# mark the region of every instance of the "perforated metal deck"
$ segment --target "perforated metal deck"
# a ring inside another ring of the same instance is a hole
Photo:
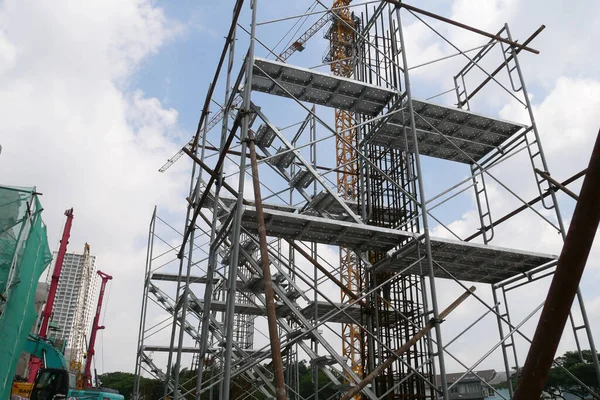
[[[154,352],[169,352],[171,349],[171,347],[167,346],[145,345],[142,347],[143,351]],[[184,353],[197,353],[201,350],[197,347],[187,347],[185,346],[180,350]]]
[[[380,271],[400,272],[418,260],[416,235],[403,231],[317,217],[264,209],[267,235],[275,237],[312,242],[357,249],[362,251],[371,250],[388,252],[408,239],[413,239],[410,243],[373,266]],[[558,257],[551,255],[534,253],[438,238],[431,238],[433,258],[459,280],[487,283],[496,283],[508,278],[554,261]],[[243,227],[252,232],[257,232],[255,208],[245,207],[242,222]],[[429,274],[424,262],[422,266],[416,265],[405,271],[406,274]],[[435,268],[435,276],[441,278],[452,278],[440,268]],[[423,248],[420,254],[424,254]]]
[[[286,97],[291,97],[272,80],[274,80],[299,100],[368,115],[376,115],[381,112],[391,99],[398,95],[394,91],[347,78],[339,77],[279,62],[259,58],[255,58],[253,72],[252,89],[258,91]]]
[[[478,161],[526,126],[488,117],[476,113],[419,100],[413,100],[413,108],[416,114],[415,119],[420,154],[453,161],[470,164],[474,161]],[[407,129],[406,141],[403,127],[409,125],[409,114],[404,111],[393,115],[389,122],[367,139],[371,144],[402,149],[414,152],[414,143],[411,132]],[[437,131],[441,132],[446,138],[440,135]]]
[[[333,310],[343,307],[348,307],[346,314],[340,312],[326,319],[328,322],[337,323],[349,323],[353,320],[347,315],[349,315],[359,321],[360,319],[360,305],[349,305],[323,303],[319,302],[318,310],[320,319]],[[246,304],[236,303],[234,307],[235,313],[252,315],[257,316],[266,316],[266,308],[253,304]],[[222,312],[226,312],[226,302],[213,300],[211,303],[211,311]],[[277,317],[284,317],[293,313],[288,307],[281,303],[277,303]],[[196,312],[201,313],[203,309],[203,301],[191,297],[190,308]],[[314,311],[314,304],[309,305],[300,311],[305,317],[312,318]],[[394,314],[394,318],[402,318],[398,315]],[[389,322],[394,322],[390,318]]]
[[[441,278],[452,278],[435,263],[438,263],[458,280],[493,284],[540,266],[553,262],[558,258],[556,256],[502,248],[493,246],[462,242],[436,238],[432,238],[431,242],[434,264],[435,276]],[[402,271],[414,262],[418,260],[417,243],[413,242],[394,254],[375,265],[376,270],[394,272]],[[426,262],[422,262],[421,265],[416,264],[404,273],[428,275],[429,270]],[[423,254],[423,247],[420,253]]]
[[[255,304],[235,303],[234,308],[234,312],[238,314],[245,314],[259,316],[266,316],[266,308]],[[212,300],[210,310],[218,312],[225,312],[227,307],[225,302],[223,301]],[[203,309],[204,302],[198,299],[192,299],[190,306],[190,308],[196,312],[201,313]],[[281,303],[277,303],[276,308],[278,317],[283,317],[287,315],[291,312],[288,307]]]
[[[415,236],[408,232],[349,222],[323,218],[268,209],[264,209],[264,213],[267,235],[281,238],[321,243],[355,249],[366,250],[388,251],[406,239]],[[254,207],[245,206],[242,220],[242,226],[252,232],[257,232],[256,212]]]
[[[470,164],[481,159],[516,133],[524,129],[524,125],[485,116],[465,110],[445,106],[422,100],[413,100],[413,104],[420,154],[453,161]],[[257,58],[254,62],[254,76],[252,89],[258,91],[286,97],[292,97],[272,81],[274,80],[299,100],[371,116],[380,114],[391,106],[392,102],[399,95],[395,91],[346,78],[331,75],[279,62]],[[408,125],[409,117],[405,101],[401,106],[404,110],[396,113],[381,128],[365,139],[368,143],[415,152],[412,135],[409,131],[405,140],[404,127]],[[447,139],[437,132],[441,132]]]
[[[319,321],[323,321],[326,316],[326,321],[337,323],[343,323],[348,324],[364,322],[362,318],[361,314],[367,312],[357,304],[345,305],[335,303],[333,304],[323,301],[312,302],[302,310],[302,314],[309,319],[314,319],[315,305],[316,303],[317,317]],[[400,313],[393,310],[378,310],[379,319],[381,323],[391,324],[399,321],[404,318]],[[413,314],[413,310],[399,310],[405,317]],[[344,306],[344,313],[338,310]]]
[[[179,278],[177,274],[153,273],[151,277],[152,280],[164,281],[177,282]],[[195,276],[190,276],[190,283],[195,283],[205,284],[209,281],[205,276],[201,277]],[[186,277],[182,275],[181,282],[185,283]],[[217,279],[214,279],[214,282],[217,282]]]

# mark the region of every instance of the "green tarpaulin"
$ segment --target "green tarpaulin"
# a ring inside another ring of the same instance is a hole
[[[24,188],[0,186],[0,339],[0,399],[10,398],[11,385],[21,351],[37,317],[34,305],[37,285],[41,275],[52,259],[48,244],[46,229],[41,217],[42,208],[34,188]]]

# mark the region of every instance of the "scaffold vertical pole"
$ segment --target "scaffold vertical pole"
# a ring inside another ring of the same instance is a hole
[[[204,362],[208,348],[208,340],[211,315],[210,310],[212,300],[213,292],[214,275],[217,261],[217,254],[218,247],[213,243],[215,239],[217,231],[218,213],[215,209],[212,214],[212,220],[209,244],[209,249],[204,298],[199,347],[199,362],[196,383],[196,400],[200,400],[200,394],[203,378]],[[228,100],[231,94],[231,74],[235,57],[235,29],[230,39],[231,43],[229,49],[225,86],[225,98],[226,100],[222,125],[219,152],[224,151],[228,129],[228,117],[230,110],[227,108]],[[214,202],[215,208],[218,206],[223,178],[221,165],[220,169],[214,172],[218,174],[215,184]]]
[[[513,49],[515,65],[520,80],[524,98],[526,103],[528,112],[533,125],[533,129],[539,149],[540,155],[544,169],[544,172],[549,173],[549,169],[541,143],[534,116],[531,103],[526,86],[516,49]],[[577,299],[584,324],[585,330],[593,357],[593,362],[596,376],[600,385],[600,362],[595,344],[582,294],[578,286],[576,294]],[[558,222],[564,242],[566,240],[566,234],[567,234],[561,214],[555,191],[551,189],[551,194]],[[512,37],[507,23],[505,26],[508,39],[512,42]],[[577,336],[576,329],[573,334]]]
[[[504,342],[501,346],[501,349],[503,357],[504,366],[507,378],[509,395],[509,399],[513,397],[514,391],[511,379],[510,368],[508,356]],[[496,305],[496,316],[498,328],[498,331],[500,335],[500,339],[504,338],[503,320],[501,316],[500,305],[498,301],[497,290],[499,290],[495,287],[492,287],[492,292],[493,300]],[[506,303],[504,306],[506,308],[509,306]]]
[[[398,29],[404,73],[405,86],[409,115],[411,133],[414,145],[415,165],[417,174],[420,205],[423,225],[423,234],[425,241],[425,247],[430,285],[436,342],[436,352],[440,369],[441,387],[444,400],[449,400],[448,393],[444,355],[443,344],[440,325],[438,304],[432,256],[431,242],[428,223],[428,217],[426,200],[418,145],[419,140],[417,134],[413,107],[409,73],[400,12],[400,7],[396,7],[396,14],[398,22]]]
[[[252,9],[250,43],[248,52],[245,62],[246,68],[242,110],[238,111],[243,113],[240,133],[241,147],[238,189],[238,196],[236,200],[235,213],[232,229],[232,234],[233,244],[232,248],[229,272],[227,279],[227,296],[226,307],[227,307],[225,324],[226,334],[225,352],[224,357],[222,389],[220,395],[222,399],[227,399],[231,398],[230,393],[231,383],[233,339],[234,318],[236,295],[236,284],[240,244],[239,239],[241,231],[241,222],[243,210],[243,201],[245,181],[246,161],[247,144],[246,140],[248,133],[250,122],[251,88],[252,84],[254,52],[256,29],[257,0],[252,0],[250,4]]]
[[[280,343],[278,335],[277,320],[275,297],[271,276],[265,223],[262,205],[258,167],[254,140],[254,136],[251,131],[248,136],[248,145],[250,152],[253,185],[258,228],[259,244],[260,253],[266,304],[268,328],[271,351],[271,356],[273,367],[275,380],[276,396],[277,400],[286,400],[286,392]]]
[[[153,253],[154,239],[154,232],[156,224],[156,218],[157,208],[155,205],[151,220],[148,233],[148,242],[147,249],[146,266],[144,274],[144,280],[140,318],[140,323],[138,335],[138,344],[136,356],[135,379],[134,383],[133,400],[140,400],[140,393],[141,365],[142,361],[141,356],[143,349],[145,334],[146,319],[148,300],[148,287],[151,274],[151,269]]]

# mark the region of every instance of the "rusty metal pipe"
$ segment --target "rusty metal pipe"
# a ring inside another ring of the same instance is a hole
[[[470,26],[450,19],[433,13],[396,0],[383,0],[394,5],[397,7],[403,8],[429,17],[473,32],[481,35],[510,45],[539,55],[539,51],[531,48],[524,45],[501,37]]]
[[[578,196],[573,192],[567,188],[562,184],[551,177],[551,175],[544,171],[539,170],[538,168],[535,168],[534,171],[543,178],[545,179],[555,186],[560,189],[569,196],[575,200],[578,201]]]
[[[349,400],[361,391],[366,386],[370,383],[379,375],[388,368],[401,356],[412,347],[430,331],[435,327],[436,323],[433,319],[408,341],[395,351],[393,355],[388,358],[370,373],[360,382],[341,397],[340,400]],[[476,288],[472,286],[449,306],[439,314],[440,321],[445,318],[474,292]]]
[[[190,223],[185,229],[181,248],[177,255],[178,259],[183,259],[184,255],[185,245],[194,227],[201,208],[209,193],[211,187],[216,180],[215,175],[212,175],[208,182],[204,191],[194,210]],[[235,136],[236,131],[240,126],[242,114],[239,112],[233,124],[229,135],[225,143],[223,152],[220,154],[216,164],[214,170],[218,171],[224,162],[226,156],[226,152],[229,148]],[[191,154],[191,152],[186,152],[185,145],[182,149],[187,155]]]
[[[209,86],[202,110],[202,113],[193,139],[192,148],[196,148],[200,136],[201,128],[203,125],[205,119],[209,113],[209,105],[213,95],[214,90],[228,51],[229,47],[233,41],[238,19],[244,2],[243,0],[238,0],[234,6],[233,16],[229,30],[225,40],[225,44],[222,50],[215,74],[211,83]]]
[[[262,205],[257,159],[254,140],[254,133],[249,130],[248,137],[248,145],[250,154],[255,203],[261,261],[266,302],[269,337],[271,346],[271,354],[275,380],[276,398],[279,400],[286,400],[287,396],[286,392],[280,343],[277,326],[277,319],[275,301],[275,297],[270,270],[270,264],[267,241],[266,230]]]
[[[600,220],[600,152],[600,131],[592,152],[591,158],[569,229],[565,241],[538,325],[522,371],[521,378],[513,400],[526,400],[539,398],[547,378],[550,369],[584,270]]]
[[[468,242],[477,237],[483,234],[483,232],[488,230],[498,225],[523,211],[527,209],[531,206],[537,203],[543,199],[551,195],[553,191],[546,191],[543,195],[539,196],[520,207],[516,209],[495,221],[490,225],[487,226],[463,240]],[[565,186],[577,180],[586,174],[587,170],[588,169],[584,169],[570,178],[562,182],[561,185]]]

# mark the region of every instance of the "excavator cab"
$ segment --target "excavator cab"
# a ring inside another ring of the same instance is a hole
[[[67,371],[62,369],[47,368],[40,371],[37,376],[32,390],[30,400],[59,400],[67,398],[70,388],[74,387],[75,383],[75,376]]]
[[[37,375],[35,381],[31,394],[30,400],[60,400],[75,399],[98,400],[124,400],[124,397],[115,390],[104,388],[90,388],[83,390],[76,389],[77,380],[76,375],[64,369],[49,368],[40,370]]]

